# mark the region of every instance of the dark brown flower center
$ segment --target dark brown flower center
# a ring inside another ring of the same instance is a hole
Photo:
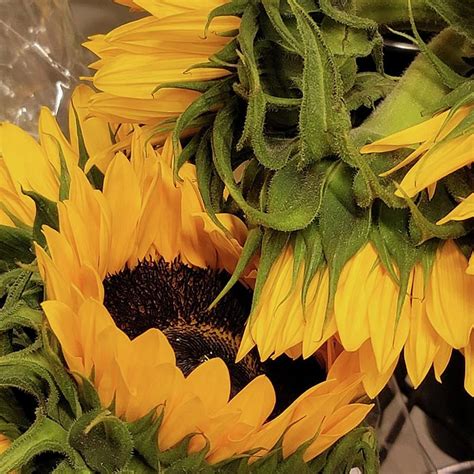
[[[284,355],[274,361],[260,362],[255,349],[239,363],[234,362],[250,310],[253,293],[240,284],[236,284],[214,309],[207,309],[228,281],[229,276],[226,272],[190,267],[177,260],[171,263],[160,261],[142,261],[133,269],[126,269],[105,279],[105,304],[118,327],[132,339],[151,328],[158,328],[166,335],[175,352],[178,366],[186,375],[207,359],[219,357],[225,362],[230,372],[233,396],[257,376],[263,373],[269,377],[276,391],[277,401],[273,416],[279,413],[305,390],[324,379],[325,375],[315,358],[293,361]]]
[[[262,372],[262,366],[255,355],[250,355],[236,365],[235,360],[244,326],[249,314],[252,294],[242,284],[236,284],[214,309],[207,309],[225,285],[229,277],[226,272],[190,267],[176,260],[171,264],[161,259],[157,261],[142,261],[133,269],[126,268],[117,274],[109,276],[104,280],[105,294],[105,304],[118,327],[132,339],[151,328],[157,328],[164,332],[176,353],[177,365],[186,375],[205,360],[215,357],[222,358],[230,370],[233,394],[242,389],[245,385]]]

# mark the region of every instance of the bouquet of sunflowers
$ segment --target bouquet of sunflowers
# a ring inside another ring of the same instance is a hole
[[[439,381],[454,348],[465,357],[465,390],[474,395],[474,172],[474,82],[471,78],[474,51],[474,8],[471,1],[433,0],[115,0],[146,15],[84,43],[98,58],[90,67],[96,72],[74,91],[69,108],[69,130],[61,130],[48,108],[41,111],[37,141],[10,122],[0,127],[0,472],[343,473],[356,466],[364,473],[378,472],[376,438],[366,419],[376,396],[386,385],[402,355],[413,387],[418,387],[432,367]],[[419,51],[402,75],[389,75],[384,68],[384,49],[389,37],[400,37]]]

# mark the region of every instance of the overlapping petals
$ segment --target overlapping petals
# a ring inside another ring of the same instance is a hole
[[[383,174],[383,177],[410,164],[414,161],[418,160],[407,173],[400,184],[400,189],[396,191],[396,195],[412,197],[423,189],[428,188],[431,197],[434,192],[434,188],[439,180],[459,169],[470,164],[474,161],[474,134],[467,129],[461,133],[454,133],[458,127],[474,113],[474,105],[460,107],[456,110],[448,110],[426,121],[365,146],[361,149],[361,153],[382,153],[404,148],[409,148],[418,145],[411,154],[394,167]]]
[[[414,386],[419,386],[433,365],[438,379],[448,363],[452,349],[460,349],[469,354],[469,340],[474,322],[474,278],[466,273],[467,259],[452,240],[440,244],[430,271],[426,271],[420,263],[416,264],[410,273],[407,293],[399,310],[399,285],[393,274],[384,267],[373,244],[369,242],[356,253],[344,267],[338,282],[333,309],[328,308],[328,271],[322,268],[312,280],[304,304],[302,299],[303,285],[303,268],[293,282],[294,262],[292,249],[288,246],[273,265],[264,286],[260,299],[247,324],[237,359],[243,358],[256,344],[262,360],[286,353],[292,358],[312,356],[327,340],[336,339],[347,353],[356,372],[364,374],[363,383],[367,393],[373,398],[385,386],[403,351],[409,376]]]
[[[222,33],[231,32],[238,28],[240,20],[235,17],[219,17],[214,20],[205,34],[205,28],[210,10],[227,2],[220,0],[208,0],[204,2],[158,1],[137,0],[133,2],[127,1],[128,6],[145,10],[152,15],[119,27],[105,35],[94,35],[84,45],[100,58],[90,66],[97,70],[93,78],[94,85],[102,92],[90,99],[90,113],[112,121],[155,124],[178,116],[198,97],[199,93],[181,89],[156,89],[160,85],[170,82],[202,81],[216,79],[229,74],[227,69],[219,67],[198,67],[223,48],[231,40]]]
[[[266,422],[275,405],[275,394],[271,382],[264,376],[257,377],[230,400],[230,379],[227,367],[220,359],[211,359],[199,366],[185,378],[176,366],[174,353],[166,338],[159,330],[151,329],[132,341],[118,329],[104,306],[97,300],[86,298],[75,311],[59,300],[44,302],[43,307],[50,324],[60,342],[69,367],[74,372],[89,378],[94,371],[94,383],[105,408],[114,401],[115,414],[132,422],[154,409],[163,414],[158,440],[160,450],[171,448],[189,434],[196,433],[189,446],[190,452],[199,451],[209,442],[208,462],[216,463],[235,455],[250,452],[254,461],[272,449],[283,435],[283,456],[288,457],[307,441],[311,441],[304,455],[306,461],[315,457],[362,421],[373,405],[350,403],[360,392],[360,375],[354,374],[338,378],[338,374],[329,374],[329,380],[308,390],[275,419]]]

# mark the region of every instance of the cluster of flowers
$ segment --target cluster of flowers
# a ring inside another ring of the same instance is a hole
[[[43,108],[39,121],[39,143],[16,126],[5,122],[0,127],[0,233],[12,228],[30,235],[35,261],[27,267],[38,271],[45,293],[40,306],[60,347],[63,360],[78,385],[92,384],[102,410],[132,424],[152,413],[159,422],[155,447],[162,454],[185,442],[185,457],[200,453],[207,466],[244,459],[247,466],[257,465],[277,451],[282,462],[297,454],[305,463],[315,459],[363,422],[373,405],[366,401],[380,392],[392,374],[403,350],[408,375],[416,388],[433,366],[439,380],[454,349],[461,350],[466,360],[465,390],[474,394],[474,261],[471,242],[474,195],[466,167],[474,161],[473,104],[458,95],[449,109],[426,120],[419,114],[395,133],[374,133],[380,139],[359,148],[380,164],[390,152],[383,175],[403,176],[393,193],[425,228],[448,229],[445,237],[421,237],[417,245],[406,245],[404,267],[391,254],[390,241],[401,247],[396,234],[404,215],[387,208],[385,221],[368,220],[369,229],[359,246],[346,254],[337,279],[326,247],[312,260],[298,247],[302,240],[290,230],[268,266],[264,236],[247,259],[249,243],[259,225],[236,205],[211,211],[201,183],[212,183],[197,159],[189,161],[189,144],[202,136],[208,122],[194,121],[173,137],[174,124],[208,93],[209,87],[226,81],[238,67],[219,54],[235,46],[237,35],[248,35],[247,16],[231,14],[236,1],[116,0],[148,15],[105,34],[92,36],[84,45],[100,58],[92,64],[94,88],[81,84],[73,93],[69,111],[69,139],[63,134],[49,110]],[[208,358],[187,375],[178,367],[173,344],[160,329],[151,328],[132,339],[107,308],[105,282],[108,277],[136,267],[142,261],[180,262],[188,267],[226,271],[257,295],[247,323],[241,330],[237,362],[256,349],[261,362],[287,355],[293,359],[317,356],[327,372],[327,380],[303,392],[277,415],[272,416],[278,395],[267,375],[258,375],[233,397],[228,368],[220,358]],[[435,208],[436,222],[428,222],[412,199],[427,193],[426,206]],[[449,208],[436,206],[436,193],[445,192],[444,178],[451,177]],[[212,115],[226,107],[228,91],[205,112]],[[238,184],[242,174],[251,161],[243,159],[231,170]],[[21,443],[0,439],[0,451],[13,452]],[[289,6],[282,17],[270,16],[276,30],[292,11]],[[233,196],[232,187],[222,185],[221,195]],[[245,65],[245,45],[237,53]],[[403,156],[393,165],[393,159],[401,148]],[[207,25],[212,10],[221,12]],[[298,19],[298,30],[304,33],[304,23]],[[317,242],[312,235],[307,249]]]

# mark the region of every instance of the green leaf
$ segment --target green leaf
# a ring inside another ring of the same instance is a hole
[[[17,262],[30,263],[34,260],[35,257],[32,251],[32,233],[24,229],[6,226],[0,224],[0,259],[8,263],[16,264]]]
[[[337,284],[341,271],[349,259],[367,242],[371,221],[370,209],[361,209],[356,205],[351,187],[353,176],[351,169],[346,165],[340,163],[330,178],[328,186],[323,198],[320,216],[320,230],[323,249],[328,264],[330,276],[330,291],[328,305],[328,310],[332,309]]]
[[[15,440],[7,451],[0,456],[0,472],[6,473],[20,468],[26,464],[37,455],[48,452],[55,452],[65,455],[73,469],[88,472],[86,466],[81,458],[69,445],[67,441],[67,433],[59,424],[45,416],[40,411],[35,421],[31,427],[22,435]]]
[[[42,232],[42,227],[45,225],[57,230],[59,229],[59,221],[57,203],[48,199],[45,197],[33,191],[23,191],[23,193],[33,199],[36,207],[36,212],[33,230],[33,239],[44,248],[46,245],[46,239]]]
[[[88,466],[98,473],[110,473],[125,467],[130,460],[132,455],[133,445],[133,440],[125,422],[114,416],[108,410],[99,409],[88,412],[74,422],[69,431],[68,440],[71,446],[79,452],[86,461]]]

